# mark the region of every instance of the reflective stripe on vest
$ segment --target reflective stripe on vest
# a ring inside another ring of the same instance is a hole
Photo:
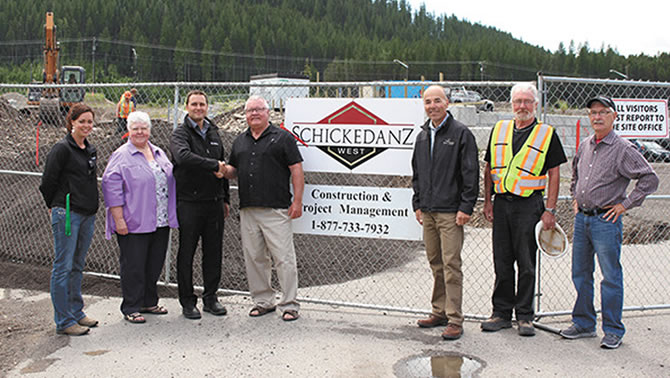
[[[123,97],[119,102],[119,112],[118,117],[120,118],[124,118],[124,119],[128,117],[129,113],[133,112],[135,107],[133,102],[129,100],[130,101],[126,102]]]
[[[511,193],[524,197],[528,197],[536,190],[544,190],[546,185],[546,174],[540,176],[554,129],[552,126],[541,123],[535,125],[529,136],[517,154],[513,155],[512,145],[514,126],[514,121],[499,121],[494,128],[490,146],[492,159],[491,174],[496,193]]]

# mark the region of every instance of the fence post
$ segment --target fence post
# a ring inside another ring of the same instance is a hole
[[[542,73],[538,71],[538,81],[537,79],[538,87],[538,97],[539,95],[538,103],[538,107],[537,111],[540,118],[542,122],[546,122],[546,107],[544,103],[546,98],[543,77]]]
[[[319,83],[320,81],[320,74],[318,70],[316,73],[316,82]],[[315,97],[319,97],[320,89],[320,88],[318,85],[316,88],[316,92]]]
[[[537,256],[536,273],[536,309],[535,313],[541,313],[541,301],[542,285],[541,262],[542,254],[536,249]],[[544,102],[546,97],[544,91],[544,83],[542,73],[538,71],[537,75],[538,95],[539,96],[538,103],[538,118],[541,114],[541,121],[544,122],[546,121],[546,107],[544,106]]]
[[[178,126],[178,116],[179,108],[178,110],[179,102],[179,89],[178,85],[175,85],[174,92],[174,104],[173,113],[174,117],[173,122],[173,130],[175,130]]]
[[[171,267],[171,262],[172,240],[172,229],[170,229],[168,239],[168,243],[165,264],[164,263],[165,274],[165,282],[171,282],[171,273],[170,275]],[[175,84],[174,92],[173,115],[173,132],[178,126],[179,99],[179,86]]]
[[[541,301],[542,291],[541,276],[541,271],[542,253],[537,248],[536,252],[537,256],[536,273],[536,294],[535,292],[536,300],[536,309],[535,314],[541,313]]]

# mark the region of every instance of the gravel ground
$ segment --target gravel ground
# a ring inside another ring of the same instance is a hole
[[[100,321],[100,325],[84,337],[57,336],[51,318],[52,311],[48,293],[44,291],[48,281],[48,272],[9,264],[0,264],[0,284],[3,295],[0,299],[0,324],[3,334],[0,343],[0,377],[123,377],[135,375],[168,376],[234,376],[253,377],[270,374],[280,377],[418,377],[437,376],[526,377],[575,377],[592,376],[653,377],[670,376],[668,345],[670,314],[667,310],[626,313],[625,322],[628,330],[622,346],[617,350],[604,350],[598,347],[599,338],[567,341],[550,332],[539,331],[534,338],[518,337],[515,328],[494,333],[481,333],[477,322],[468,321],[464,324],[465,334],[459,341],[447,342],[440,338],[441,329],[419,329],[415,324],[418,317],[413,315],[303,303],[301,320],[289,323],[281,321],[278,313],[256,319],[246,316],[252,302],[245,296],[233,296],[221,298],[230,313],[223,318],[206,314],[198,321],[185,320],[178,312],[179,306],[175,298],[162,298],[160,302],[171,311],[167,316],[149,317],[145,325],[133,325],[121,320],[118,308],[121,298],[106,296],[118,288],[118,282],[84,277],[86,312]],[[569,323],[567,316],[542,320],[545,327],[562,328]],[[30,275],[23,290],[11,287],[15,275]],[[106,293],[99,297],[89,293]]]
[[[50,269],[42,267],[4,262],[0,262],[0,288],[5,288],[0,300],[0,375],[4,376],[13,367],[20,362],[29,358],[40,359],[63,347],[68,346],[68,338],[56,335],[53,320],[53,311],[49,294]],[[85,295],[93,295],[102,297],[111,296],[120,296],[119,281],[89,276],[85,276],[82,286],[82,290]],[[30,300],[20,300],[9,295],[10,289],[19,289],[37,295]],[[176,290],[167,288],[161,288],[161,297],[176,295]]]
[[[549,334],[543,333],[529,343],[519,343],[518,338],[500,336],[482,337],[477,323],[467,323],[465,341],[454,344],[440,343],[437,332],[417,331],[413,325],[416,319],[410,315],[396,315],[310,305],[307,323],[297,340],[276,339],[284,333],[271,322],[268,334],[258,334],[259,330],[245,322],[249,303],[245,297],[230,297],[229,301],[238,331],[255,334],[265,350],[254,344],[242,344],[233,355],[244,358],[228,361],[235,376],[256,376],[252,367],[256,364],[277,370],[280,376],[294,375],[303,376],[425,376],[431,373],[415,374],[416,368],[407,368],[414,357],[429,358],[434,355],[472,356],[482,366],[477,372],[483,376],[584,376],[668,376],[668,312],[633,313],[627,321],[630,331],[623,348],[605,355],[597,347],[597,340],[568,344]],[[1,199],[0,224],[13,224],[16,219],[24,219],[20,245],[4,241],[0,251],[3,259],[15,259],[11,254],[24,247],[23,240],[30,240],[31,250],[44,252],[43,256],[32,258],[31,265],[0,262],[0,288],[5,288],[0,300],[0,377],[15,367],[12,374],[59,375],[48,367],[77,362],[83,365],[78,376],[129,375],[149,368],[149,362],[138,358],[128,366],[136,370],[102,370],[93,362],[68,359],[67,354],[73,348],[90,357],[103,352],[83,346],[91,337],[71,339],[54,334],[53,313],[48,293],[51,235],[43,229],[39,220],[29,224],[25,220],[43,216],[43,204],[34,198],[21,196]],[[320,238],[297,236],[296,248],[312,252],[309,258],[299,262],[302,286],[322,285],[321,290],[332,290],[328,285],[341,284],[360,277],[376,277],[381,272],[406,268],[414,253],[400,253],[375,261],[364,260],[371,250],[407,250],[405,243],[385,248],[367,240],[343,240],[339,247],[330,245],[329,250],[346,252],[340,258],[327,260],[315,247],[323,244]],[[625,243],[650,244],[670,238],[664,203],[646,202],[644,210],[636,210],[627,216],[624,232]],[[82,285],[87,303],[106,324],[117,327],[122,324],[118,312],[120,290],[118,281],[86,276]],[[0,165],[19,170],[37,171],[34,162],[34,127],[17,127],[0,142]],[[164,355],[155,357],[164,365],[156,375],[223,375],[222,371],[186,351],[199,345],[173,343]],[[106,121],[98,124],[94,142],[99,148],[100,166],[104,167],[107,157],[122,142]],[[217,328],[202,327],[197,334],[206,339],[207,356],[218,350],[217,340],[233,341],[229,331]],[[36,123],[35,119],[20,114],[0,100],[0,121],[3,125],[28,126]],[[214,118],[229,142],[238,131],[243,120],[234,112]],[[224,275],[233,281],[224,283],[225,287],[244,290],[244,279],[239,257],[231,256],[238,263],[225,267]],[[62,129],[52,127],[40,129],[40,158],[45,159],[49,147],[63,136]],[[353,185],[346,176],[309,174],[310,183]],[[370,177],[355,185],[407,186],[406,180],[390,177]],[[157,121],[152,141],[165,148],[170,126]],[[34,181],[18,180],[4,189],[15,193],[35,193]],[[572,230],[572,217],[567,203],[560,203],[558,220],[569,234]],[[490,228],[478,209],[472,222],[473,227]],[[178,307],[174,299],[167,299],[172,312],[168,322],[182,322],[177,317]],[[188,369],[182,371],[174,361],[180,353],[189,360]],[[655,168],[662,177],[670,177],[669,164],[654,164]],[[154,348],[166,347],[161,341],[156,346],[151,339],[140,351],[152,353]],[[161,288],[161,298],[175,298],[176,289]],[[88,264],[107,266],[108,262],[89,256]],[[659,194],[667,194],[670,180],[663,179]],[[120,334],[127,339],[134,336],[129,327],[123,327]],[[123,343],[113,343],[107,347],[122,354]],[[561,195],[566,195],[569,180],[563,179]],[[18,214],[9,210],[20,206],[32,202]],[[133,355],[114,354],[114,358],[133,359]],[[226,242],[238,238],[233,233],[226,233]],[[551,319],[558,327],[567,319]],[[300,356],[311,354],[315,357],[301,361]],[[238,228],[234,222],[227,228],[236,232]],[[366,269],[361,269],[360,261],[366,261]],[[282,116],[275,114],[275,122],[279,122]],[[105,340],[94,338],[95,342],[104,344]],[[342,354],[344,362],[333,356]],[[382,353],[382,348],[388,348],[388,354]],[[147,328],[162,333],[161,329]]]

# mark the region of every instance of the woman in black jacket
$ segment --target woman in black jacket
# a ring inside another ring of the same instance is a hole
[[[89,106],[82,104],[76,104],[71,109],[67,117],[66,124],[69,134],[55,144],[49,153],[39,189],[43,196],[51,215],[51,222],[54,239],[55,256],[51,279],[51,295],[54,311],[57,333],[69,335],[82,335],[88,333],[90,327],[94,327],[99,323],[83,313],[83,300],[81,294],[81,283],[86,254],[91,242],[94,230],[95,214],[98,208],[98,197],[96,167],[96,149],[88,142],[87,137],[93,130],[94,112]]]

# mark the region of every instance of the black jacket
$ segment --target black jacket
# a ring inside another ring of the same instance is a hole
[[[453,213],[460,211],[469,215],[472,214],[479,190],[479,173],[478,150],[474,136],[466,126],[457,122],[450,113],[446,123],[435,135],[435,145],[432,159],[430,155],[430,135],[431,119],[422,126],[422,130],[418,135],[415,143],[412,161],[413,175],[412,181],[414,193],[413,198],[413,209],[431,212],[444,212]]]
[[[84,140],[85,146],[84,150],[80,148],[69,133],[67,136],[55,144],[47,155],[47,160],[39,189],[43,196],[47,207],[66,207],[65,199],[67,194],[70,193],[70,207],[72,211],[84,215],[92,215],[96,213],[99,204],[98,196],[96,166],[97,154],[95,147]]]
[[[172,156],[173,172],[176,181],[177,201],[210,201],[222,199],[229,204],[229,184],[227,179],[219,179],[214,174],[218,169],[218,161],[224,161],[224,147],[217,128],[212,121],[208,119],[210,126],[204,139],[192,128],[187,118],[178,128],[174,130],[171,137],[170,150]]]

